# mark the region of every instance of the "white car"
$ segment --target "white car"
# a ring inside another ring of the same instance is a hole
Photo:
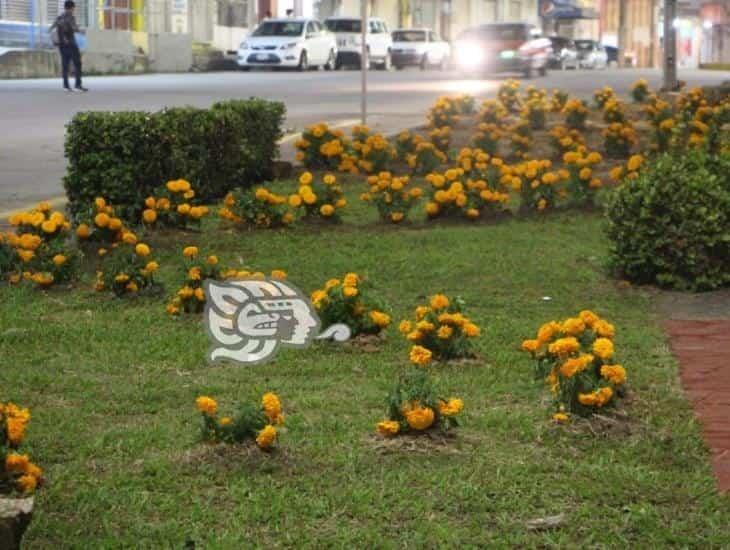
[[[429,29],[399,29],[392,32],[393,45],[392,50],[392,62],[396,69],[401,69],[407,66],[419,66],[423,71],[430,66],[436,66],[443,70],[448,66],[451,50],[450,45],[444,41],[433,31]]]
[[[584,68],[595,69],[605,69],[608,65],[608,56],[604,46],[593,40],[575,40],[578,56],[580,66]]]
[[[296,68],[302,71],[322,66],[327,70],[334,70],[337,57],[337,44],[334,35],[326,30],[317,20],[308,18],[265,19],[240,45],[237,57],[237,63],[242,70],[247,70],[253,67],[281,67]]]
[[[361,19],[349,17],[332,17],[325,20],[325,25],[329,31],[335,34],[337,41],[337,65],[339,69],[350,66],[360,67],[361,63],[362,45]],[[366,45],[368,53],[368,65],[376,65],[379,69],[390,70],[391,64],[392,38],[385,22],[376,18],[369,18],[366,36]]]

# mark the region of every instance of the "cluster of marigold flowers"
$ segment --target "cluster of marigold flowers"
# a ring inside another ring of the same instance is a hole
[[[311,172],[304,172],[299,179],[299,187],[297,192],[289,197],[289,205],[294,208],[303,208],[306,217],[313,218],[321,218],[333,220],[339,219],[337,211],[346,207],[347,202],[343,195],[342,188],[337,182],[337,178],[332,174],[326,174],[318,181]]]
[[[0,490],[15,490],[22,494],[30,494],[43,482],[43,471],[38,466],[31,462],[27,454],[20,454],[18,450],[24,441],[26,429],[31,417],[30,412],[27,408],[22,408],[11,402],[0,402]]]
[[[295,221],[295,211],[301,203],[301,198],[296,198],[296,206],[292,205],[289,197],[275,193],[263,186],[254,188],[237,189],[228,193],[224,199],[223,204],[218,213],[221,218],[230,222],[237,226],[265,228],[274,228],[289,225]]]
[[[146,197],[144,204],[145,208],[142,213],[142,222],[151,228],[160,225],[183,228],[189,225],[198,225],[203,217],[209,214],[209,209],[205,206],[198,206],[191,203],[197,195],[189,181],[182,179],[167,181],[164,187],[157,190],[154,196]]]
[[[535,362],[537,375],[545,379],[554,397],[556,411],[553,418],[559,422],[566,422],[571,414],[586,416],[601,408],[613,403],[616,397],[623,395],[626,378],[626,369],[615,361],[614,339],[616,331],[614,325],[589,310],[583,310],[578,316],[566,319],[562,322],[551,321],[542,325],[537,333],[536,338],[523,341],[521,349],[530,353]]]
[[[125,229],[122,234],[121,241],[111,244],[108,258],[104,253],[104,258],[101,268],[96,274],[95,291],[111,290],[118,298],[127,295],[133,295],[154,284],[154,274],[159,270],[159,263],[152,258],[152,248],[147,244],[139,241],[135,233]]]
[[[274,446],[278,437],[278,426],[282,426],[285,420],[280,399],[274,392],[268,392],[263,395],[258,409],[245,407],[237,417],[225,416],[218,417],[218,402],[210,396],[199,396],[196,400],[196,406],[203,418],[202,433],[204,441],[214,443],[241,443],[252,439],[261,450],[268,451]]]
[[[404,220],[415,203],[419,200],[423,193],[420,187],[410,185],[411,179],[407,176],[395,177],[389,172],[382,172],[377,175],[368,177],[369,190],[361,195],[361,200],[374,204],[378,211],[381,220],[397,224]]]

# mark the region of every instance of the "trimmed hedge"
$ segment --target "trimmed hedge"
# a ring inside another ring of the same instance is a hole
[[[626,181],[611,193],[607,207],[608,224],[607,234],[611,242],[611,264],[618,274],[638,283],[647,283],[682,290],[708,290],[730,284],[730,154],[714,156],[702,151],[685,151],[680,155],[664,154],[651,161],[635,180]]]
[[[220,101],[207,110],[189,107],[167,109],[154,113],[138,111],[120,112],[80,112],[67,125],[65,150],[69,165],[64,181],[70,212],[74,217],[86,210],[95,197],[102,196],[113,204],[118,215],[128,220],[136,220],[145,199],[154,189],[170,180],[184,178],[193,184],[199,200],[208,201],[219,199],[232,189],[256,184],[272,177],[273,162],[278,154],[278,142],[281,137],[285,108],[283,104],[259,99]]]

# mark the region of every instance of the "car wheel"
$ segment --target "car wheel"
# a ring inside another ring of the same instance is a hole
[[[324,66],[325,71],[330,71],[335,69],[337,64],[336,63],[336,56],[333,50],[330,50],[327,62]]]
[[[300,59],[297,68],[300,72],[304,72],[308,70],[309,70],[309,65],[308,58],[306,50],[300,54]]]
[[[378,69],[381,70],[386,71],[390,71],[392,67],[392,63],[391,56],[390,52],[388,52],[382,62],[378,65]]]

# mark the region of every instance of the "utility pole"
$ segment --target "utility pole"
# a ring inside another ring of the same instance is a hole
[[[367,125],[367,73],[369,65],[367,45],[368,15],[368,4],[369,0],[360,0],[361,4],[361,61],[360,65],[361,73],[361,121],[362,125]]]
[[[664,31],[663,73],[663,91],[674,91],[678,89],[677,74],[676,43],[676,29],[674,25],[677,13],[676,7],[676,0],[664,0],[664,19],[663,21]]]
[[[619,0],[618,27],[618,64],[620,68],[625,67],[626,31],[627,0]]]

